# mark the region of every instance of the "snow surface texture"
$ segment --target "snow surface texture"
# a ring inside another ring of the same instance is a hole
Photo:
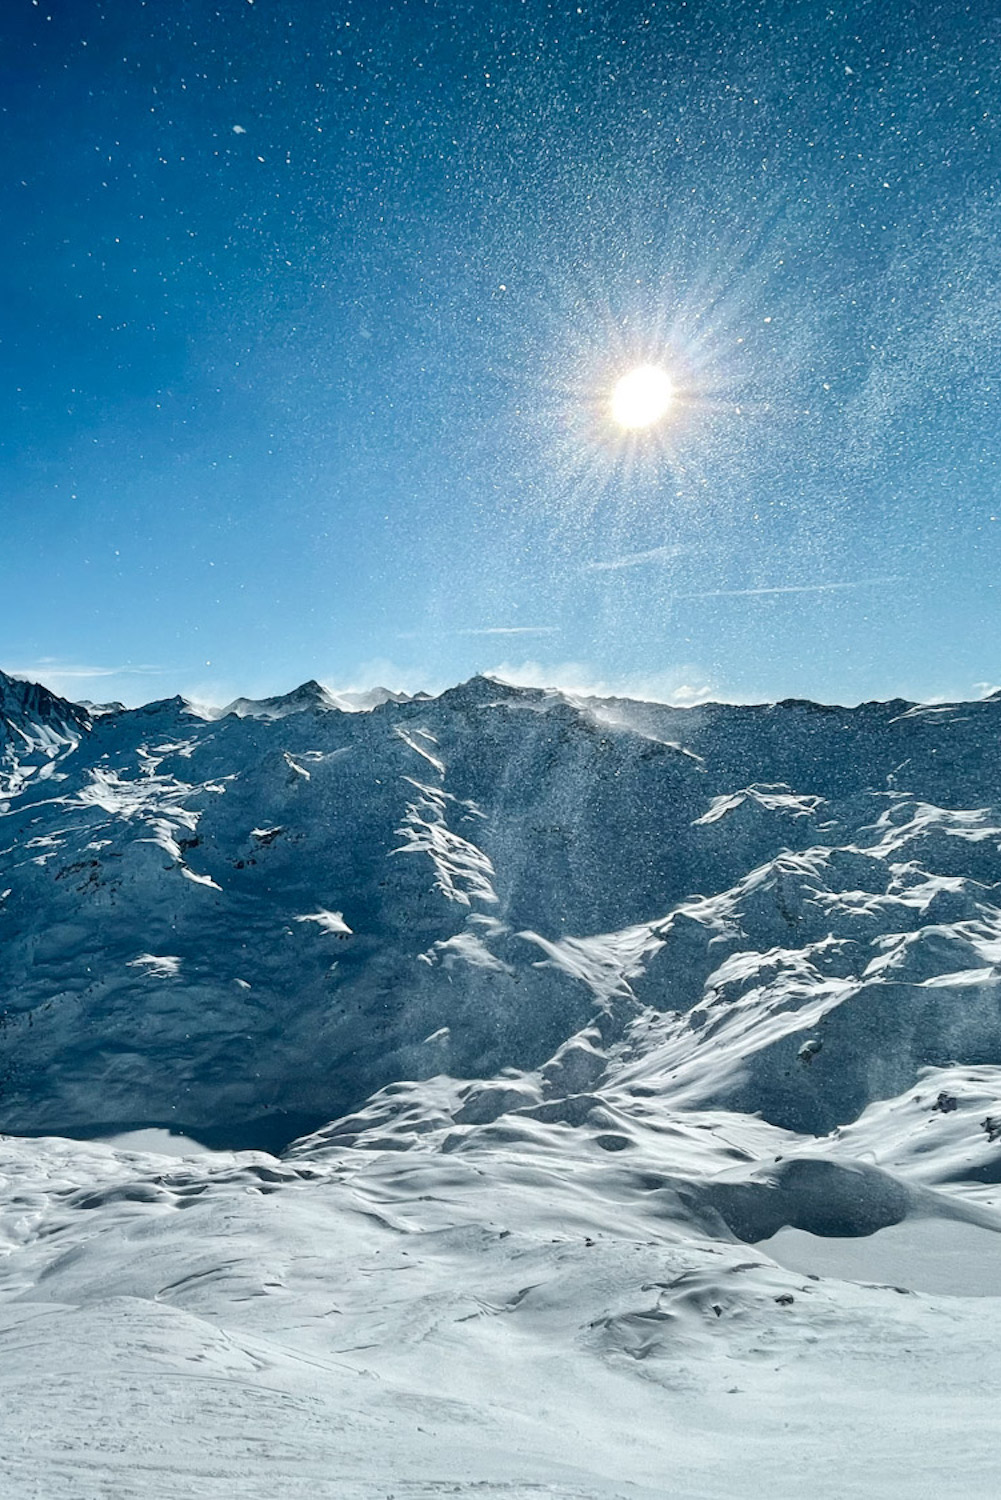
[[[0,674],[0,1122],[0,1491],[7,1497],[173,1496],[556,1497],[997,1496],[1001,1368],[1001,700],[928,708],[905,704],[668,707],[570,698],[477,678],[436,698],[339,701],[311,682],[286,697],[205,710],[179,700],[97,713]]]

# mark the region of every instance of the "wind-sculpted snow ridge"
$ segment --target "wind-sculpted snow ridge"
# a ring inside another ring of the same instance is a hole
[[[314,682],[286,696],[207,712],[180,699],[96,714],[2,677],[5,705],[0,841],[0,1257],[0,1409],[6,1496],[224,1495],[601,1500],[801,1496],[805,1473],[816,1496],[994,1495],[992,1427],[1001,1362],[1001,703],[665,707],[587,700],[476,678],[437,697],[338,705]]]

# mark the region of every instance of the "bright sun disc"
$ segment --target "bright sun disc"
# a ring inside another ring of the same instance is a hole
[[[674,399],[674,386],[668,374],[658,366],[644,365],[634,369],[619,379],[612,392],[611,413],[614,421],[623,428],[638,429],[653,425],[665,416]]]

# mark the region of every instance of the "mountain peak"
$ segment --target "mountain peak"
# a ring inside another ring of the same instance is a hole
[[[258,699],[238,697],[219,711],[219,717],[234,715],[241,718],[277,719],[300,712],[337,710],[340,706],[334,697],[315,679],[310,679],[287,693]]]
[[[9,675],[0,670],[0,738],[13,729],[30,736],[31,730],[43,730],[64,737],[68,732],[75,738],[90,728],[90,716],[83,706],[66,700],[40,684]]]
[[[535,703],[549,696],[546,690],[533,687],[522,687],[508,683],[497,677],[478,673],[467,680],[448,689],[438,696],[441,702],[454,706],[464,705],[479,706],[521,700]]]
[[[259,699],[240,697],[216,712],[216,717],[236,716],[242,718],[273,720],[304,712],[336,712],[351,713],[366,712],[387,703],[401,703],[409,701],[409,695],[379,687],[363,690],[332,691],[314,679],[310,679],[287,693]]]

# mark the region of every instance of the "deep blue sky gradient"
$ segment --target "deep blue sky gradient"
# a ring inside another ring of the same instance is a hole
[[[689,697],[969,695],[1000,680],[1001,390],[1001,12],[996,6],[913,3],[602,3],[256,0],[7,0],[0,16],[0,381],[0,661],[73,695],[140,700],[182,690],[213,699],[285,689],[312,675],[333,684],[443,685],[481,669]],[[683,393],[663,430],[624,441],[606,417],[614,377],[640,358],[663,361]]]

